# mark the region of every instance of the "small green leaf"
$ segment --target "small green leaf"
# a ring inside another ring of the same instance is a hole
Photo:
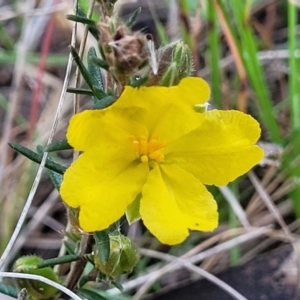
[[[109,68],[109,67],[108,63],[104,60],[97,57],[91,56],[90,56],[88,60],[91,63],[105,70],[108,70]]]
[[[96,97],[100,100],[105,99],[103,98],[107,97],[107,95],[102,89],[97,86],[93,85],[93,91]]]
[[[133,26],[141,12],[141,7],[138,7],[132,14],[126,23],[126,26],[130,28]]]
[[[8,143],[9,146],[16,151],[21,154],[33,161],[39,164],[41,163],[43,155],[38,154],[31,150],[19,144],[12,143]],[[60,174],[64,174],[67,168],[59,164],[54,162],[49,158],[47,158],[46,162],[45,167]]]
[[[124,289],[121,283],[117,281],[111,281],[112,285],[114,286],[122,292]]]
[[[68,93],[79,94],[91,96],[93,96],[93,91],[89,89],[75,88],[68,88],[67,91]]]
[[[100,100],[106,97],[106,95],[103,90],[94,85],[94,79],[87,68],[85,67],[76,50],[74,47],[70,46],[72,56],[76,63],[79,69],[81,74],[92,91],[95,97],[96,97]]]
[[[131,79],[129,85],[135,88],[139,87],[143,85],[148,81],[149,77],[145,76],[146,77],[142,77],[137,79],[135,78],[136,79]]]
[[[51,170],[47,170],[50,178],[55,188],[59,191],[60,189],[61,184],[63,180],[63,175],[58,173]]]
[[[64,245],[68,253],[70,253],[70,255],[75,255],[76,252],[73,245],[71,243],[65,242],[64,241]]]
[[[93,80],[87,69],[84,65],[76,49],[72,46],[70,46],[70,48],[72,56],[76,63],[79,69],[81,74],[85,80],[88,85],[91,89],[93,92]]]
[[[80,23],[87,25],[88,27],[89,32],[93,35],[96,40],[99,40],[100,33],[96,25],[96,22],[86,17],[86,16],[82,10],[78,9],[78,12],[77,10],[78,15],[67,15],[67,19]]]
[[[99,257],[100,261],[104,264],[108,261],[110,254],[110,242],[108,232],[107,234],[106,230],[102,230],[104,231],[98,231],[94,232],[94,238],[96,243],[97,249],[98,247]]]
[[[83,275],[79,280],[77,284],[78,287],[81,288],[88,282],[90,281],[90,279],[88,275]]]
[[[52,267],[56,265],[59,265],[75,261],[82,259],[82,257],[78,255],[73,255],[69,254],[71,255],[66,255],[55,258],[44,260],[43,260],[40,262],[35,266],[37,269],[47,267]]]
[[[116,96],[108,95],[107,97],[103,98],[102,99],[97,101],[93,106],[92,109],[103,109],[108,107],[113,104],[116,100],[117,98]]]
[[[94,47],[91,47],[88,52],[88,69],[93,81],[93,85],[104,91],[104,87],[102,75],[101,70],[98,66],[95,65],[91,59],[93,58],[98,59],[97,56],[96,51]]]
[[[66,19],[76,22],[91,26],[97,28],[96,26],[96,22],[93,20],[82,16],[70,14],[68,14],[67,16],[66,14]]]
[[[105,300],[109,299],[100,295],[96,292],[91,290],[81,288],[81,289],[78,290],[77,293],[79,296],[83,297],[88,300]]]
[[[2,282],[0,282],[0,292],[4,294],[12,297],[17,299],[18,295],[18,292],[16,288],[10,285],[5,284]]]
[[[53,152],[63,150],[69,150],[74,148],[66,141],[68,140],[58,140],[60,141],[53,142],[45,147],[44,150],[46,152]]]

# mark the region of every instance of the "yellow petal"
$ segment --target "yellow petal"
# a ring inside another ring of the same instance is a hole
[[[164,167],[164,177],[157,165],[150,172],[142,191],[142,198],[140,204],[140,212],[145,225],[153,235],[154,235],[163,243],[172,245],[180,243],[185,240],[189,233],[188,228],[200,230],[213,230],[217,225],[217,219],[216,204],[212,197],[207,191],[204,186],[199,183],[194,177],[178,168],[169,166]]]
[[[140,191],[146,179],[148,168],[146,164],[139,164],[131,152],[120,147],[116,149],[110,149],[105,153],[100,153],[93,149],[82,154],[68,169],[65,174],[60,191],[63,200],[71,207],[75,208],[80,207],[79,222],[82,229],[88,232],[103,230],[116,221],[123,215],[127,207],[135,198]]]
[[[248,115],[237,111],[219,111],[216,110],[201,114],[205,116],[205,120],[199,128],[171,144],[167,145],[165,152],[166,161],[172,162],[191,173],[204,184],[225,185],[248,171],[262,159],[263,155],[263,150],[254,144],[255,144],[260,136],[260,128],[258,122]]]
[[[157,86],[151,87],[142,87],[138,89],[127,86],[120,97],[112,107],[112,109],[122,109],[124,114],[138,122],[143,124],[147,127],[150,134],[159,134],[160,138],[167,142],[174,140],[199,126],[201,119],[194,109],[194,105],[199,103],[202,104],[208,100],[210,93],[209,87],[205,81],[200,78],[194,78],[190,77],[182,80],[179,85],[170,87],[161,87]],[[135,108],[134,113],[132,108]]]
[[[105,150],[110,145],[117,145],[122,144],[124,145],[130,143],[128,137],[132,135],[145,135],[147,132],[144,126],[135,122],[134,120],[128,118],[124,118],[121,111],[117,110],[112,111],[111,108],[103,110],[87,110],[75,115],[71,118],[67,133],[67,140],[77,151],[84,151],[96,147],[97,147],[101,153],[101,149]]]
[[[159,86],[134,88],[129,86],[126,86],[123,92],[117,101],[113,105],[113,107],[138,107],[151,109],[156,108],[157,105],[162,105],[164,106],[167,102],[171,102],[177,105],[186,105],[193,109],[194,105],[199,104],[203,104],[208,101],[210,94],[210,90],[209,86],[206,81],[200,78],[196,77],[189,77],[182,79],[178,86],[165,87]]]

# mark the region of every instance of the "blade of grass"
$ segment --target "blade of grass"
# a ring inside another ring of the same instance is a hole
[[[289,63],[290,70],[289,75],[289,95],[290,101],[292,129],[296,129],[300,127],[300,78],[299,73],[300,69],[299,67],[300,59],[300,55],[297,43],[297,34],[296,30],[297,22],[297,7],[292,1],[288,1],[288,29],[289,51],[290,54]]]
[[[211,75],[212,97],[213,101],[217,108],[221,108],[222,104],[221,95],[221,76],[219,67],[220,55],[219,35],[218,31],[217,20],[217,15],[212,1],[208,1],[207,6],[208,4],[208,25],[209,31],[208,29],[209,56],[211,68]]]
[[[292,1],[288,1],[288,30],[289,58],[289,96],[291,120],[292,135],[291,136],[291,144],[293,145],[293,149],[294,155],[287,155],[286,159],[289,165],[293,166],[289,173],[294,179],[299,178],[299,168],[294,167],[293,160],[298,156],[299,142],[299,138],[298,134],[300,126],[300,78],[299,73],[300,69],[299,65],[300,61],[299,45],[297,42],[297,29],[296,31],[297,23],[297,7]],[[290,195],[293,201],[294,208],[296,213],[297,217],[300,218],[300,205],[299,201],[300,195],[300,187],[296,185],[296,188],[292,191]]]
[[[232,5],[228,6],[224,0],[219,0],[218,3],[226,19],[228,26],[236,41],[238,41],[237,36],[239,37],[238,47],[242,56],[247,75],[254,91],[257,97],[260,108],[260,113],[261,121],[267,129],[270,135],[270,139],[274,142],[281,143],[281,138],[279,132],[279,128],[273,110],[271,98],[267,87],[262,68],[260,65],[257,54],[257,47],[255,38],[250,25],[249,20],[244,17],[248,15],[244,1],[236,0],[232,0]],[[233,29],[232,22],[232,16],[230,19],[228,9],[232,9],[233,18],[236,22],[235,30]]]

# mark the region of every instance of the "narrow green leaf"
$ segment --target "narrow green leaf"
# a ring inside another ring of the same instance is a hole
[[[6,284],[5,284],[2,282],[0,282],[0,292],[4,294],[17,299],[18,296],[18,292],[16,288],[10,285]]]
[[[138,7],[132,14],[126,23],[126,26],[129,28],[131,28],[135,23],[137,19],[141,12],[141,7]]]
[[[67,253],[70,253],[70,255],[76,255],[76,252],[73,245],[71,243],[65,242],[64,241],[64,245],[67,251]]]
[[[114,286],[122,292],[124,289],[121,283],[117,281],[113,281],[111,282],[113,286]]]
[[[84,95],[93,96],[93,91],[92,91],[88,89],[76,88],[68,88],[67,91],[69,93],[80,94]]]
[[[19,144],[12,143],[8,143],[9,146],[16,151],[21,154],[33,161],[39,164],[41,163],[43,155],[38,154],[31,150]],[[54,162],[48,157],[46,161],[45,167],[56,172],[63,175],[67,168],[59,164]]]
[[[107,94],[100,88],[94,85],[93,84],[93,89],[94,93],[97,97],[100,101],[101,100],[105,98],[106,96],[107,98]]]
[[[70,14],[68,14],[67,16],[66,14],[66,19],[76,22],[81,23],[83,24],[92,26],[96,28],[96,22],[93,20],[82,16]]]
[[[106,230],[102,230],[104,231],[98,231],[94,232],[94,237],[96,244],[97,247],[99,251],[99,258],[102,263],[106,263],[108,261],[110,254],[110,243],[109,236]]]
[[[63,180],[63,175],[48,169],[48,174],[55,188],[59,191]]]
[[[84,275],[82,276],[81,276],[77,284],[78,287],[81,288],[88,282],[90,281],[90,279],[88,275]]]
[[[52,267],[56,265],[59,265],[75,261],[82,259],[82,257],[78,255],[65,255],[60,257],[44,260],[36,265],[35,268],[37,269],[47,267]]]
[[[45,147],[44,150],[46,152],[52,152],[64,150],[69,150],[74,148],[66,141],[68,140],[58,140],[60,141],[53,142]]]
[[[105,70],[108,70],[109,68],[109,67],[108,63],[104,60],[97,57],[91,56],[88,59],[88,60],[91,64],[92,63],[97,66]]]
[[[148,81],[149,77],[147,76],[143,77],[141,77],[137,79],[134,78],[130,80],[130,81],[129,85],[135,88],[139,87],[143,85]]]
[[[72,56],[76,63],[79,69],[82,76],[85,80],[88,86],[89,86],[93,93],[93,95],[99,99],[101,99],[105,97],[106,95],[103,91],[96,88],[93,82],[93,78],[86,67],[85,66],[79,56],[75,48],[71,46],[70,47]]]
[[[47,172],[55,188],[59,191],[60,189],[61,184],[63,180],[63,175],[49,169],[47,169]],[[37,146],[37,150],[38,154],[42,156],[44,154],[44,150],[43,147],[39,146]]]
[[[92,109],[103,109],[108,107],[113,104],[116,100],[117,98],[116,96],[108,95],[108,96],[102,99],[97,101],[93,106]]]
[[[87,25],[88,27],[89,32],[93,35],[96,40],[98,40],[100,36],[100,33],[96,25],[96,22],[91,19],[87,18],[85,14],[80,10],[78,10],[78,15],[68,15],[66,16],[68,20],[69,20]]]
[[[91,47],[88,52],[88,69],[93,81],[93,85],[102,90],[103,91],[104,91],[104,87],[101,69],[93,63],[92,58],[98,59],[95,48],[93,47]]]
[[[88,300],[105,300],[109,299],[105,297],[100,295],[96,292],[91,290],[81,288],[81,289],[78,290],[77,293],[79,296],[83,297]]]
[[[89,73],[87,68],[86,68],[78,54],[76,49],[72,46],[70,46],[70,48],[72,56],[76,63],[79,69],[81,74],[92,91],[93,91],[93,80],[90,74]]]

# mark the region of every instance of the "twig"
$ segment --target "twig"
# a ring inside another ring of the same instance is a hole
[[[262,235],[269,233],[271,229],[266,227],[260,227],[262,228],[249,229],[249,232],[234,238],[230,240],[218,245],[189,258],[185,261],[195,264],[198,263],[206,258],[210,257],[216,254],[230,249],[233,247],[243,243],[261,236]],[[157,280],[162,276],[167,273],[176,270],[182,267],[173,262],[160,269],[139,277],[133,280],[123,284],[124,291],[127,291],[137,287],[143,284],[150,286]],[[117,289],[112,289],[108,291],[111,294],[118,294],[121,292]],[[143,248],[139,251],[143,254]]]
[[[181,258],[168,254],[149,249],[144,249],[143,252],[144,255],[150,257],[159,259],[167,261],[171,263],[176,263],[176,264],[184,267],[200,275],[213,283],[238,300],[247,300],[245,297],[226,283],[218,278],[212,274],[201,268],[196,266],[193,264]],[[133,300],[139,300],[141,297],[147,290],[143,289],[140,289],[138,293],[133,297]]]

